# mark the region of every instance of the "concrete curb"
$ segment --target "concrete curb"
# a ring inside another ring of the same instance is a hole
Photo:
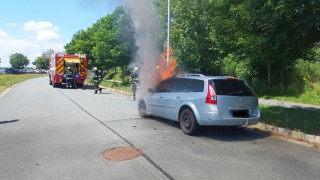
[[[308,134],[298,131],[294,131],[289,129],[283,128],[278,127],[262,123],[258,123],[257,125],[252,125],[248,128],[251,128],[269,132],[276,135],[281,135],[285,136],[290,139],[301,141],[303,141],[309,144],[313,144],[311,145],[318,148],[320,148],[320,136],[312,135]]]

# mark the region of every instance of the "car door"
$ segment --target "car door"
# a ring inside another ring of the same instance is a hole
[[[185,89],[191,81],[190,79],[186,78],[175,78],[167,93],[163,95],[163,111],[165,118],[173,120],[178,121],[178,119],[176,119],[179,109],[181,103],[184,97],[183,97],[185,94]]]
[[[173,80],[174,79],[170,78],[159,83],[153,91],[148,100],[149,111],[152,115],[160,117],[165,117],[163,111],[163,97],[168,93],[167,91],[169,88]]]

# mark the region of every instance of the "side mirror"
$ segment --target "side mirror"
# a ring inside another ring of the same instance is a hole
[[[153,93],[156,91],[152,88],[148,88],[148,92]]]

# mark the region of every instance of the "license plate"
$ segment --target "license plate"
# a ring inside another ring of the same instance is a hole
[[[231,110],[231,113],[233,117],[235,117],[248,118],[249,116],[249,110]]]

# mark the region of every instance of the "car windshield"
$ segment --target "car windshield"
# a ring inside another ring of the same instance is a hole
[[[215,90],[216,94],[219,95],[239,96],[255,96],[255,94],[252,90],[244,81],[238,80],[219,79],[217,80],[210,80],[209,82]]]

